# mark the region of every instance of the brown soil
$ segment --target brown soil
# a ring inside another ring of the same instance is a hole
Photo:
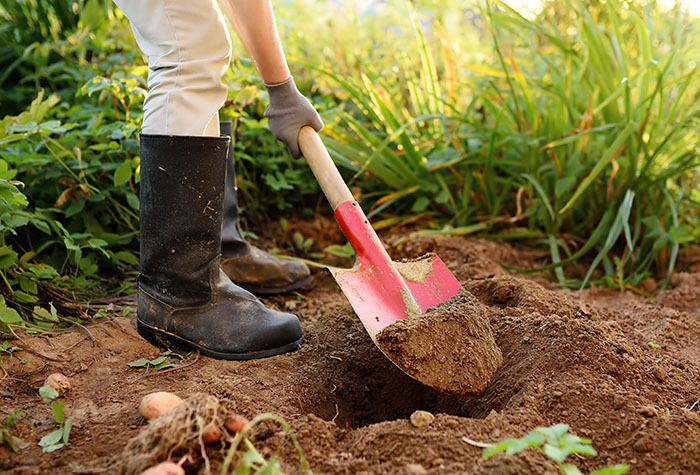
[[[420,317],[401,320],[388,326],[377,335],[377,344],[390,360],[410,376],[424,384],[445,393],[460,395],[481,393],[502,364],[502,355],[494,340],[486,309],[472,294],[463,289],[451,299],[427,311]]]
[[[162,352],[137,336],[130,318],[113,318],[87,327],[96,339],[94,348],[83,331],[70,331],[51,336],[18,334],[25,341],[11,343],[44,354],[44,358],[26,351],[1,356],[4,373],[0,373],[0,418],[21,409],[14,434],[30,444],[16,454],[0,446],[0,471],[7,473],[113,473],[127,443],[150,427],[138,414],[139,400],[150,391],[167,390],[186,398],[196,392],[212,395],[228,410],[249,417],[271,411],[288,420],[313,470],[326,473],[557,473],[555,465],[532,450],[481,460],[481,449],[462,439],[488,443],[525,434],[535,427],[566,422],[574,434],[592,439],[598,457],[571,456],[569,460],[585,471],[616,463],[631,464],[631,473],[700,473],[700,379],[700,307],[700,275],[688,264],[689,273],[676,274],[668,290],[651,299],[600,287],[571,293],[553,289],[544,277],[529,279],[507,273],[498,263],[527,267],[542,263],[540,250],[518,249],[505,243],[459,238],[422,238],[405,241],[389,250],[396,259],[435,251],[470,292],[486,307],[495,340],[503,356],[503,364],[480,395],[472,397],[446,395],[423,385],[401,372],[376,348],[329,274],[316,272],[314,288],[301,294],[268,299],[267,304],[299,313],[307,341],[297,353],[250,362],[223,362],[185,354],[186,367],[165,373],[127,367],[127,363],[142,357],[154,358]],[[66,399],[66,411],[72,420],[71,445],[43,455],[36,442],[55,428],[50,407],[37,396],[37,389],[53,371],[68,374],[74,387]],[[278,453],[284,470],[294,473],[299,459],[294,448],[273,423],[263,423],[256,432],[256,445],[265,457]],[[417,410],[429,411],[437,417],[428,426],[414,427],[408,418]],[[214,471],[225,450],[220,446],[206,447]],[[184,464],[190,474],[205,466],[200,462]]]

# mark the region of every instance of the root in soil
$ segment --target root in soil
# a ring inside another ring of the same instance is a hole
[[[202,393],[196,393],[158,418],[153,420],[139,432],[139,434],[130,440],[119,457],[120,465],[118,469],[121,474],[127,475],[140,473],[147,468],[160,462],[188,456],[190,460],[203,460],[207,473],[210,473],[210,464],[202,438],[203,431],[213,423],[222,428],[225,415],[217,397]]]
[[[485,307],[470,293],[462,288],[459,293],[446,302],[428,310],[420,318],[401,320],[387,327],[377,335],[377,343],[384,353],[400,368],[410,376],[424,384],[445,393],[461,395],[481,393],[502,364],[502,354],[495,342]]]

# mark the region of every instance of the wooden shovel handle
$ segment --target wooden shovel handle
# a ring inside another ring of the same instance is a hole
[[[309,165],[323,192],[334,211],[341,204],[347,201],[354,199],[317,133],[314,129],[308,126],[303,126],[298,135],[298,143],[302,153]]]

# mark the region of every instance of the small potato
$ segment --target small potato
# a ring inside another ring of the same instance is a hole
[[[212,423],[204,429],[202,435],[202,439],[205,444],[210,445],[217,443],[220,439],[222,434],[221,430],[218,425]]]
[[[139,412],[144,419],[151,420],[159,417],[169,410],[181,403],[182,399],[173,393],[165,392],[156,392],[144,396],[139,407]]]
[[[54,373],[48,376],[44,384],[50,386],[58,391],[59,395],[71,391],[72,387],[70,382],[66,376],[60,373]]]
[[[141,473],[141,475],[185,475],[184,469],[179,465],[175,463],[171,462],[163,462],[149,468]]]
[[[224,425],[226,429],[233,433],[238,433],[243,431],[247,426],[249,422],[246,418],[240,415],[235,415],[230,417],[225,420]]]

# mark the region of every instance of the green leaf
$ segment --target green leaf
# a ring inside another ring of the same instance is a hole
[[[105,18],[105,15],[103,11],[102,3],[97,0],[88,0],[85,4],[80,15],[80,21],[86,26],[93,30],[97,30],[102,25]]]
[[[614,142],[609,146],[588,175],[577,188],[573,195],[566,204],[559,212],[561,214],[565,213],[577,200],[580,196],[593,182],[613,158],[621,146],[626,142],[628,138],[634,131],[637,125],[630,121],[621,132],[617,136]]]
[[[72,422],[70,418],[66,418],[63,427],[63,438],[62,436],[63,443],[67,444],[69,439],[70,434],[72,427]]]
[[[544,453],[550,458],[554,460],[559,463],[563,463],[566,458],[569,454],[568,452],[562,449],[551,444],[546,443],[543,448]]]
[[[540,433],[546,437],[548,441],[557,439],[561,437],[569,431],[569,424],[558,424],[548,427],[539,427],[534,430]]]
[[[562,464],[559,466],[561,474],[564,475],[581,475],[581,471],[574,465],[569,463],[565,464]]]
[[[24,291],[30,294],[37,294],[38,290],[36,281],[25,277],[20,277],[19,280],[20,288]]]
[[[22,322],[22,319],[16,310],[10,308],[4,307],[6,308],[0,308],[0,322],[7,324],[18,324]]]
[[[16,264],[18,255],[17,253],[7,246],[2,246],[4,247],[0,247],[0,269],[4,269],[12,266]]]
[[[249,85],[240,89],[234,98],[234,102],[244,107],[253,103],[259,92],[258,87],[254,85]]]
[[[118,187],[126,183],[131,179],[132,173],[132,167],[130,161],[125,161],[115,170],[114,175],[114,186]]]
[[[18,303],[34,303],[38,300],[36,296],[27,293],[19,290],[13,290],[12,293],[13,299]]]
[[[354,250],[351,245],[348,243],[342,246],[334,244],[329,246],[324,249],[324,252],[335,256],[349,258],[353,257],[355,254]]]
[[[144,358],[139,359],[126,364],[128,365],[126,366],[133,367],[145,367],[150,364],[150,361]]]
[[[106,247],[108,246],[108,242],[104,240],[97,238],[91,238],[88,240],[88,244],[89,244],[91,248],[101,248]]]
[[[115,259],[122,263],[132,265],[138,265],[139,262],[137,257],[133,253],[126,251],[120,251],[114,254]]]
[[[423,196],[421,196],[414,202],[411,208],[412,213],[413,212],[422,212],[426,210],[430,203],[429,199]]]
[[[625,473],[629,470],[629,466],[624,464],[619,464],[607,467],[597,470],[590,472],[590,475],[621,475]]]
[[[81,212],[85,208],[86,200],[82,199],[78,200],[78,201],[71,203],[65,211],[65,215],[66,217],[70,217],[75,215]]]
[[[54,444],[43,448],[42,451],[44,453],[49,453],[60,449],[66,445],[63,443],[57,443],[59,444]]]
[[[58,443],[62,439],[63,435],[63,428],[60,428],[46,435],[39,441],[38,445],[42,447],[48,447]]]
[[[482,451],[482,458],[485,459],[489,458],[494,455],[498,453],[504,452],[516,439],[506,439],[501,441],[497,444],[486,448]]]
[[[59,401],[53,401],[51,405],[52,410],[54,417],[56,423],[60,424],[63,422],[65,413],[65,407],[63,402]]]
[[[683,243],[692,242],[694,238],[692,234],[689,233],[685,227],[679,226],[672,226],[669,231],[669,235],[674,242],[682,244]]]
[[[165,356],[161,356],[156,358],[155,359],[150,361],[150,363],[152,366],[156,366],[166,361],[167,359],[167,357]]]
[[[52,387],[48,385],[43,385],[45,386],[40,387],[38,391],[43,400],[48,402],[55,399],[59,397],[58,391]]]
[[[134,194],[129,192],[126,195],[127,202],[131,208],[137,211],[139,210],[139,198]]]
[[[5,424],[11,427],[15,427],[16,425],[16,418],[25,416],[24,415],[24,414],[21,410],[17,409],[16,410],[4,420]]]
[[[510,444],[506,450],[506,454],[514,454],[519,452],[527,448],[540,446],[544,441],[544,437],[539,433],[533,430],[525,436],[520,439],[516,439],[514,442]]]
[[[37,306],[35,306],[32,312],[32,314],[40,319],[44,319],[45,320],[58,322],[58,317],[47,310],[41,307]]]

